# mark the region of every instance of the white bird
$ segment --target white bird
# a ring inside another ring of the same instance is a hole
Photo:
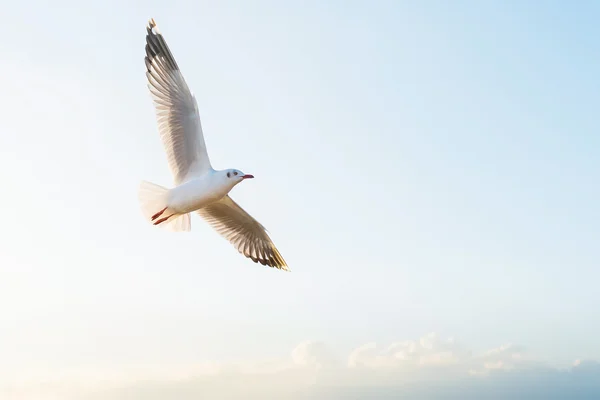
[[[228,193],[239,183],[253,177],[236,169],[214,170],[211,165],[204,140],[196,99],[189,89],[169,48],[154,19],[150,19],[147,26],[145,63],[148,85],[155,108],[159,132],[176,186],[170,189],[145,181],[140,184],[139,199],[142,211],[146,219],[153,224],[174,231],[191,231],[190,213],[196,212],[202,217],[221,235],[225,238],[242,254],[256,263],[284,270],[289,270],[285,261],[269,237],[264,227],[229,197]]]

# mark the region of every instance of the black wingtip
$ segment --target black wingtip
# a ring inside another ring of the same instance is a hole
[[[151,30],[157,27],[157,24],[154,18],[150,18],[148,22],[147,29]]]
[[[167,69],[174,70],[180,70],[163,36],[158,28],[154,18],[150,18],[147,25],[146,44],[145,50],[146,54],[146,66],[149,70],[149,64],[152,64],[156,57],[160,56],[163,61],[162,62]]]
[[[281,270],[287,272],[291,272],[291,270],[277,249],[274,246],[267,250],[265,256],[260,258],[249,254],[245,254],[242,252],[240,252],[250,259],[255,263]]]

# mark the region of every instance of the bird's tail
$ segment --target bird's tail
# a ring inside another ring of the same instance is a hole
[[[169,209],[167,200],[169,189],[146,181],[142,181],[139,188],[138,195],[141,209],[145,219],[154,224],[172,231],[178,232],[183,231],[190,231],[191,227],[191,221],[190,214],[178,214]]]

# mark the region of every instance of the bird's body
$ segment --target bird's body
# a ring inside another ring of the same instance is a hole
[[[168,206],[180,214],[184,214],[196,211],[210,204],[220,200],[229,193],[234,186],[225,181],[213,170],[209,170],[207,173],[200,177],[192,179],[175,187],[168,192]]]
[[[280,269],[289,270],[286,263],[261,224],[251,216],[229,197],[229,192],[242,181],[253,177],[236,169],[216,170],[212,168],[207,152],[196,101],[188,87],[162,35],[158,30],[155,21],[151,19],[147,27],[145,60],[147,72],[148,85],[154,101],[159,130],[176,186],[170,189],[145,181],[140,185],[139,196],[142,211],[146,219],[155,225],[175,231],[189,231],[191,227],[190,213],[196,212],[208,222],[219,233],[232,243],[238,251],[255,262]]]

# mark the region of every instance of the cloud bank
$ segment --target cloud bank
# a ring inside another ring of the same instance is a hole
[[[507,344],[476,355],[452,339],[442,339],[432,333],[415,340],[400,341],[381,347],[374,343],[368,343],[355,349],[346,357],[337,357],[323,342],[307,341],[299,344],[287,358],[254,363],[189,367],[167,377],[139,374],[126,374],[119,380],[109,382],[96,379],[95,383],[82,386],[83,382],[58,382],[7,387],[0,391],[0,398],[17,399],[74,399],[83,400],[110,399],[114,400],[129,399],[159,400],[168,399],[258,399],[321,400],[354,399],[396,399],[400,398],[421,399],[600,399],[600,363],[590,360],[576,360],[569,368],[557,369],[531,357],[524,347]]]

